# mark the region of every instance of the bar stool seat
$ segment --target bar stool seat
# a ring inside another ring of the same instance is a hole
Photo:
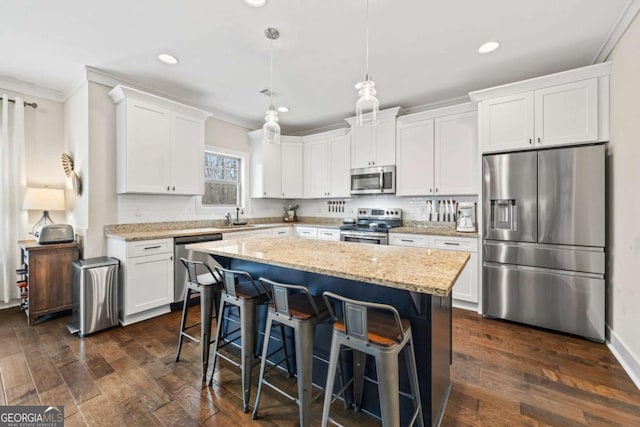
[[[201,361],[203,380],[205,380],[208,367],[210,344],[214,341],[211,339],[212,319],[217,318],[219,298],[222,289],[221,276],[211,270],[209,266],[202,262],[181,258],[181,261],[187,270],[187,277],[185,289],[179,337],[175,361],[179,362],[183,341],[185,337],[199,343],[201,347]],[[201,318],[199,322],[187,326],[188,310],[192,293],[196,293],[200,295]],[[188,330],[198,326],[201,328],[200,338],[197,338],[187,332]],[[208,271],[199,275],[198,271]]]
[[[367,322],[368,328],[367,339],[374,344],[387,347],[397,344],[400,337],[396,323],[393,315],[369,310]],[[340,319],[334,323],[333,327],[342,333],[346,333],[346,328],[344,320]],[[405,335],[410,329],[410,323],[407,319],[401,318],[402,331]]]
[[[415,405],[410,424],[424,425],[410,321],[400,317],[398,312],[393,306],[350,299],[330,292],[324,292],[323,297],[334,321],[322,419],[322,427],[326,427],[330,418],[330,407],[333,400],[333,386],[342,346],[353,352],[353,377],[345,387],[353,384],[354,403],[356,412],[361,408],[365,367],[367,354],[375,359],[377,381],[370,380],[378,384],[382,425],[385,427],[400,426],[400,413],[399,396],[409,397]],[[399,382],[398,358],[401,352],[404,354],[411,391],[410,395],[400,391]],[[329,299],[341,302],[342,318],[337,317]]]

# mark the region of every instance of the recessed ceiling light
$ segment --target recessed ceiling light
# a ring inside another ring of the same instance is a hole
[[[253,7],[257,8],[262,7],[266,4],[266,0],[244,0],[245,3],[250,6]]]
[[[490,41],[483,44],[483,45],[478,48],[478,53],[485,54],[485,53],[489,53],[494,51],[500,47],[500,43],[496,41]]]
[[[158,55],[158,59],[163,62],[170,65],[175,65],[179,62],[177,58],[167,53],[162,53]]]
[[[289,110],[289,108],[285,106],[281,106],[277,108],[278,111],[284,113],[288,112]]]

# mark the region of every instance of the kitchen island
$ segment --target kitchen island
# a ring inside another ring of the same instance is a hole
[[[287,283],[302,284],[308,287],[312,293],[318,295],[325,291],[331,291],[351,298],[393,305],[405,319],[411,320],[425,425],[438,425],[444,413],[450,388],[451,338],[451,290],[470,255],[465,252],[434,251],[429,249],[357,244],[353,243],[274,237],[263,237],[251,239],[226,240],[188,245],[187,249],[211,254],[223,267],[249,271],[254,278],[263,277]],[[331,324],[324,324],[317,327],[314,352],[326,360],[331,338]],[[375,384],[365,383],[363,411],[379,415],[378,395]],[[313,382],[323,387],[326,380],[326,365],[314,362]],[[404,418],[412,412],[410,400],[399,396],[403,418],[401,424],[406,425],[408,420]],[[400,365],[400,389],[409,390],[402,359]],[[366,375],[375,378],[374,364],[368,363]]]

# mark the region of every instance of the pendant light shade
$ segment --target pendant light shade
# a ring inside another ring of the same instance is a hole
[[[263,126],[263,142],[269,144],[280,144],[281,140],[281,131],[278,122],[278,113],[273,103],[273,40],[279,39],[279,31],[274,28],[267,28],[265,31],[265,37],[270,40],[270,84],[269,88],[270,104],[265,116],[265,122]]]
[[[280,142],[281,131],[278,122],[278,113],[273,105],[270,105],[269,109],[266,112],[265,119],[265,123],[263,126],[263,142],[270,144],[279,144]]]
[[[366,74],[364,80],[354,86],[358,91],[359,98],[356,104],[356,122],[358,126],[370,125],[374,126],[378,124],[379,101],[376,96],[375,82],[370,78],[369,71],[369,0],[366,0],[366,49],[365,53],[366,57]]]

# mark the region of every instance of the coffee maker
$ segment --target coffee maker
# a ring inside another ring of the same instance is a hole
[[[476,202],[462,202],[458,204],[458,209],[456,225],[456,230],[459,232],[477,232],[476,209]]]

